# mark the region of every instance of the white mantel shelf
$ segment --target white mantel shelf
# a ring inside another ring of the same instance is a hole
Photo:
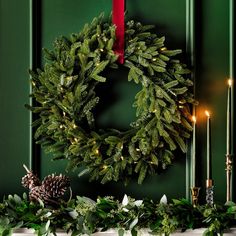
[[[188,230],[184,232],[177,231],[170,235],[179,236],[201,236],[206,229],[202,228],[198,228],[200,229],[190,230]],[[13,236],[33,236],[35,235],[33,230],[29,229],[17,229],[13,234]],[[91,235],[93,236],[118,236],[118,231],[114,229],[113,229],[102,232],[98,232]],[[226,231],[225,230],[224,236],[235,236],[236,234],[236,228],[231,228],[230,230]],[[138,236],[145,236],[150,235],[148,230],[145,229],[138,232]],[[58,231],[57,234],[57,236],[69,236],[70,234],[65,233],[67,232]],[[128,230],[127,232],[125,232],[124,236],[131,236],[131,234]]]

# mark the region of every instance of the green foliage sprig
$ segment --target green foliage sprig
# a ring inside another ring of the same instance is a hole
[[[16,195],[11,195],[0,204],[0,235],[10,235],[16,228],[25,228],[34,229],[39,236],[51,233],[56,233],[56,230],[61,229],[74,235],[91,234],[95,232],[108,230],[112,228],[117,229],[120,236],[124,234],[125,230],[130,230],[133,236],[140,230],[146,228],[151,234],[160,234],[169,235],[178,229],[184,231],[188,229],[206,228],[204,235],[211,235],[222,234],[224,230],[228,229],[236,224],[236,205],[232,202],[226,205],[218,205],[210,206],[204,205],[193,207],[186,199],[174,200],[168,204],[161,203],[146,199],[137,201],[134,199],[126,196],[126,201],[120,202],[111,197],[98,198],[96,202],[88,198],[78,196],[68,202],[62,202],[58,208],[51,208],[44,205],[40,200],[39,204],[28,201],[26,194],[21,198]]]
[[[54,154],[55,159],[64,158],[68,160],[71,169],[84,166],[85,170],[81,175],[89,171],[92,180],[99,180],[103,183],[120,180],[124,182],[133,176],[137,177],[138,183],[142,183],[146,176],[157,173],[171,164],[174,156],[173,151],[178,148],[186,152],[185,138],[189,138],[192,130],[190,108],[195,101],[191,90],[193,82],[185,76],[191,72],[176,57],[182,50],[167,50],[164,46],[165,37],[160,37],[151,32],[152,26],[132,21],[127,21],[125,36],[125,62],[122,66],[117,63],[117,56],[112,49],[115,38],[115,27],[101,16],[94,19],[91,24],[86,24],[83,30],[77,34],[73,34],[69,37],[61,37],[55,41],[53,50],[44,50],[46,61],[43,70],[31,71],[32,81],[32,95],[39,104],[34,107],[28,107],[34,112],[39,114],[39,119],[35,121],[33,125],[38,127],[34,137],[46,150]],[[99,84],[107,82],[110,78],[105,77],[105,72],[111,68],[118,69],[123,66],[128,69],[128,81],[137,83],[141,85],[141,90],[136,94],[133,105],[136,109],[137,119],[130,124],[130,128],[125,131],[113,129],[102,130],[96,127],[96,118],[93,111],[100,100],[95,90]]]

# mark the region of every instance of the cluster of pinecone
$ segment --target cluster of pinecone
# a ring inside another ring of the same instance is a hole
[[[62,174],[58,175],[53,174],[45,177],[42,182],[40,180],[33,172],[28,170],[26,166],[23,167],[26,169],[27,173],[22,179],[22,185],[30,190],[29,194],[29,198],[31,201],[38,202],[38,199],[49,205],[56,204],[58,203],[58,199],[60,199],[65,193],[70,186],[70,182],[68,177]]]

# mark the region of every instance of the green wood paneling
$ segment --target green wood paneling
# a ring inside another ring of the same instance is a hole
[[[235,40],[235,5],[234,0],[229,0],[229,77],[231,78],[235,78],[235,52],[234,54],[235,48],[234,44]],[[233,171],[232,180],[232,194],[233,199],[236,199],[236,188],[234,187],[236,182],[235,177],[236,177],[235,172],[235,171]],[[235,95],[234,97],[235,91],[235,82],[233,85],[232,96],[232,100],[235,101]],[[234,101],[233,105],[232,120],[234,119],[235,109],[236,104]],[[236,133],[234,131],[232,134],[232,144],[234,144],[236,139],[235,137]],[[232,152],[234,155],[235,151],[235,145],[232,145]],[[232,124],[232,130],[235,130],[235,125],[233,121]],[[234,160],[233,169],[235,170],[236,166],[236,162]]]
[[[204,111],[207,107],[212,114],[213,177],[215,181],[215,200],[225,202],[226,181],[225,177],[226,121],[226,99],[227,89],[226,80],[229,76],[229,55],[229,4],[231,0],[224,1],[220,0],[199,1],[189,0],[126,0],[127,19],[134,19],[149,24],[155,24],[158,35],[166,37],[166,44],[168,48],[181,48],[185,50],[182,58],[191,66],[190,56],[195,57],[194,64],[196,87],[196,97],[200,103],[196,111],[198,117],[197,128],[197,173],[198,183],[201,187],[201,198],[204,202],[205,191],[206,163],[206,122]],[[1,109],[0,124],[0,146],[1,154],[0,177],[0,195],[16,192],[20,193],[24,190],[20,185],[20,179],[23,174],[22,163],[30,164],[30,137],[29,133],[30,125],[29,112],[24,108],[24,104],[29,102],[29,79],[27,71],[30,66],[30,46],[29,23],[31,19],[29,15],[29,1],[5,0],[0,0],[0,105]],[[36,48],[31,44],[31,56],[39,54],[37,47],[42,47],[50,48],[56,37],[80,31],[85,23],[89,22],[103,11],[107,17],[111,13],[112,1],[104,0],[42,0],[37,2],[43,9],[39,9],[38,16],[34,15],[42,24],[36,31],[33,25],[34,33],[38,32],[37,41],[32,41]],[[185,197],[187,189],[186,180],[186,156],[181,154],[171,167],[162,175],[147,179],[141,187],[134,182],[125,188],[121,183],[114,183],[103,185],[96,183],[88,183],[87,177],[78,179],[75,173],[71,174],[73,188],[75,193],[95,198],[98,195],[111,195],[122,196],[125,192],[137,198],[148,197],[159,199],[163,193],[167,194],[168,198]],[[123,80],[115,85],[114,92],[117,97],[110,109],[102,114],[100,118],[101,125],[109,124],[126,128],[134,116],[131,106],[137,87]],[[39,163],[34,160],[34,168],[41,169],[41,176],[54,172],[64,172],[66,161],[52,162],[49,156],[42,153]],[[186,21],[186,7],[195,2],[191,9],[195,11],[195,22]],[[190,32],[189,25],[195,23],[194,32]],[[189,39],[194,40],[193,48],[189,47]],[[185,53],[186,46],[191,51],[192,55]],[[37,60],[34,65],[40,64]],[[34,152],[33,159],[37,158]],[[190,150],[187,157],[191,156]]]
[[[213,173],[213,178],[215,181],[215,201],[225,201],[226,197],[225,155],[226,153],[226,113],[227,79],[229,75],[229,6],[228,1],[215,1],[202,1],[202,4],[198,4],[198,10],[197,19],[198,23],[196,48],[197,52],[197,59],[195,64],[196,74],[196,96],[199,101],[199,105],[197,109],[198,125],[197,157],[199,158],[198,172],[198,176],[201,181],[201,186],[205,187],[206,169],[206,117],[204,113],[205,109],[208,109],[212,114],[212,151]],[[202,190],[203,198],[205,192],[204,187]]]
[[[24,171],[21,164],[25,163],[27,166],[29,162],[29,112],[24,108],[24,104],[29,102],[29,78],[28,74],[29,60],[29,14],[28,1],[8,0],[1,0],[0,3],[0,153],[0,161],[0,195],[16,192],[22,192],[23,190],[20,183]]]

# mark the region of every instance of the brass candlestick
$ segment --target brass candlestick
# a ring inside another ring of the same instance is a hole
[[[233,164],[232,155],[230,154],[226,154],[226,176],[227,186],[226,197],[226,201],[232,201],[232,190],[231,192],[232,184],[232,180],[231,176]]]
[[[214,189],[213,180],[211,179],[207,179],[206,182],[206,203],[211,206],[214,204]]]
[[[191,190],[192,204],[195,208],[198,204],[198,199],[199,195],[200,187],[192,187]]]

